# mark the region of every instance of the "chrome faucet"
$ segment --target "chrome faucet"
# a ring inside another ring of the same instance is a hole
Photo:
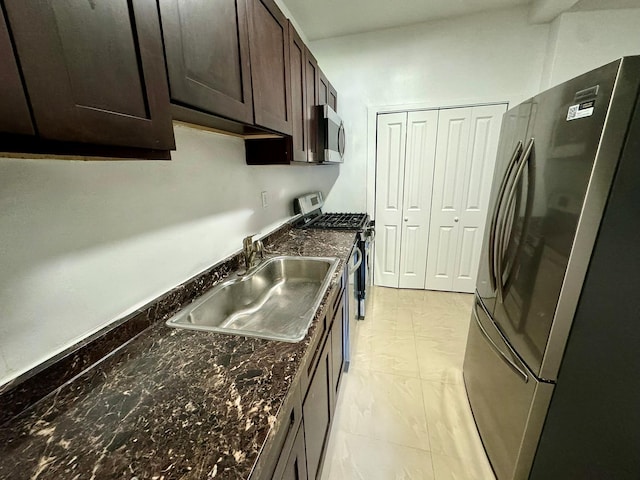
[[[256,264],[256,257],[259,255],[260,260],[264,258],[264,246],[262,240],[253,241],[253,235],[249,235],[243,239],[243,253],[245,264],[246,270],[248,271],[255,266],[260,263],[259,260]]]

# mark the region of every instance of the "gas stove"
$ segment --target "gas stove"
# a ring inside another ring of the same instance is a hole
[[[370,227],[369,215],[362,213],[322,213],[323,199],[321,192],[315,192],[294,199],[294,211],[302,215],[296,225],[299,228],[331,229],[336,230],[351,230],[363,232]]]
[[[348,230],[355,230],[360,231],[367,227],[369,220],[367,214],[359,213],[352,214],[350,213],[321,213],[321,214],[313,218],[307,223],[303,224],[305,228],[327,229]]]
[[[358,299],[358,318],[364,318],[366,292],[369,282],[371,271],[371,260],[370,255],[375,235],[374,221],[370,220],[369,215],[365,213],[322,213],[322,208],[324,204],[322,192],[314,192],[294,199],[294,211],[302,215],[295,224],[296,228],[313,229],[321,229],[351,231],[357,232],[354,250],[359,252],[360,261],[358,261],[356,286]]]
[[[371,257],[372,245],[375,235],[374,223],[366,213],[322,213],[322,208],[324,204],[322,192],[314,192],[294,199],[294,211],[301,215],[294,225],[298,228],[309,229],[341,230],[354,232],[354,246],[346,270],[348,290],[347,296],[348,304],[345,309],[344,322],[344,338],[343,345],[344,349],[345,369],[347,369],[350,362],[350,355],[351,333],[354,327],[354,321],[365,319],[366,296],[372,272]]]

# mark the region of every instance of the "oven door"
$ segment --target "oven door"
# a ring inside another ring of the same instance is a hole
[[[359,270],[363,260],[363,256],[361,250],[355,245],[348,263],[348,272],[347,295],[348,295],[347,310],[345,317],[344,333],[343,338],[344,370],[348,371],[351,359],[351,355],[354,345],[356,321],[358,313],[358,291],[357,286]]]

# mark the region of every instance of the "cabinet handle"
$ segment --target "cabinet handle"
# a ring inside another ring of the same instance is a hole
[[[295,424],[296,419],[295,416],[295,408],[292,407],[291,413],[290,416],[290,421],[288,429],[288,431],[289,433]],[[288,432],[287,435],[288,437]]]

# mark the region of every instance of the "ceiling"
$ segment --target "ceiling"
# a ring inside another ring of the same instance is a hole
[[[298,23],[309,40],[315,40],[413,24],[486,11],[526,5],[530,5],[537,18],[536,23],[549,21],[564,10],[578,11],[618,8],[640,8],[640,0],[462,0],[282,0]]]
[[[484,11],[528,4],[530,0],[340,0],[283,0],[309,40],[314,40],[412,24]]]

